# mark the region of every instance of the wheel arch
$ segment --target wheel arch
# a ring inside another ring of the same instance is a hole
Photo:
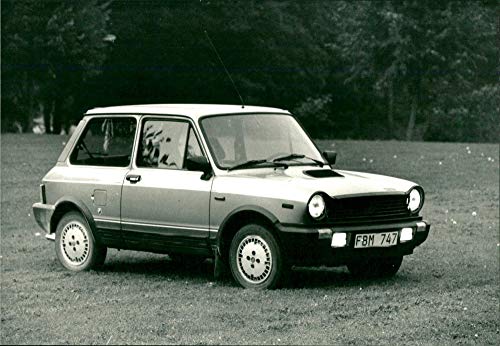
[[[275,226],[279,221],[277,217],[267,210],[258,206],[244,206],[236,209],[227,216],[221,224],[218,232],[217,247],[222,260],[226,263],[228,262],[229,250],[232,239],[241,227],[253,223],[262,225],[269,229],[276,237],[279,243],[279,235],[277,227]]]
[[[70,197],[63,197],[55,203],[55,209],[50,221],[50,233],[55,233],[59,222],[63,216],[67,213],[71,211],[76,211],[81,213],[86,220],[89,225],[91,229],[93,234],[96,234],[96,227],[95,222],[91,213],[89,209],[80,201],[74,198]]]

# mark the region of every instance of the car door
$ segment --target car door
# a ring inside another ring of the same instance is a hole
[[[123,236],[128,247],[148,251],[202,254],[210,254],[208,243],[209,229],[209,207],[212,179],[201,179],[203,172],[191,169],[187,159],[196,156],[204,156],[193,125],[188,119],[176,117],[164,117],[144,116],[141,122],[140,135],[132,168],[128,173],[122,189],[121,218]]]
[[[97,227],[97,236],[102,243],[111,247],[119,247],[123,246],[120,227],[120,202],[122,185],[126,175],[129,170],[138,120],[139,116],[112,115],[114,116],[96,116],[88,120],[81,135],[68,158],[67,165],[64,170],[63,174],[58,174],[56,169],[54,174],[58,182],[59,194],[70,196],[76,201],[83,203],[86,209],[91,213]]]

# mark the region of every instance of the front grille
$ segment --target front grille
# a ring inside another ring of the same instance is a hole
[[[395,219],[409,217],[410,213],[407,207],[407,195],[379,195],[377,196],[369,196],[338,198],[333,198],[328,201],[327,208],[327,212],[328,220],[336,223],[361,221],[372,221],[387,219]]]

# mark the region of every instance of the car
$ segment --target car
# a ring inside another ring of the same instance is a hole
[[[337,153],[330,151],[321,152],[292,114],[284,109],[252,106],[184,104],[162,104],[105,107],[87,111],[61,153],[55,165],[44,177],[40,186],[40,201],[32,205],[36,222],[47,232],[46,238],[54,240],[56,255],[63,266],[72,271],[95,269],[104,263],[108,248],[144,251],[166,254],[176,260],[213,258],[216,275],[229,271],[237,283],[246,288],[275,288],[285,283],[292,266],[346,266],[354,276],[388,277],[396,274],[404,257],[426,240],[431,226],[419,215],[424,202],[424,189],[414,182],[380,175],[334,169]]]

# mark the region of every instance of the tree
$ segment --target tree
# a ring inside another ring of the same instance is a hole
[[[211,1],[181,2],[151,1],[113,2],[113,31],[119,37],[107,62],[105,72],[99,79],[102,86],[107,86],[111,82],[113,87],[102,87],[102,93],[108,97],[98,101],[105,106],[126,99],[128,103],[148,102],[177,103],[238,103],[239,99],[204,33],[207,31],[247,104],[268,105],[288,108],[323,90],[327,76],[328,52],[321,47],[321,31],[311,23],[317,21],[317,7],[290,2],[268,1]]]
[[[396,110],[399,104],[408,110],[404,139],[410,140],[414,137],[415,127],[424,111],[429,111],[428,106],[441,96],[439,92],[446,84],[461,89],[468,88],[476,82],[476,74],[482,64],[491,57],[491,51],[494,46],[494,11],[480,2],[456,2],[452,1],[434,2],[408,0],[399,2],[386,1],[380,2],[358,2],[342,4],[338,9],[344,13],[341,27],[343,32],[338,42],[337,50],[350,64],[346,82],[353,83],[368,82],[372,88],[387,100],[387,126],[395,137],[397,130]],[[424,128],[428,126],[430,117],[423,120]]]
[[[315,137],[426,139],[466,139],[467,134],[491,139],[490,131],[470,130],[476,111],[484,115],[495,108],[486,99],[496,91],[498,54],[495,42],[496,1],[490,0],[467,2],[443,1],[301,1],[235,1],[223,0],[179,1],[146,0],[103,2],[104,0],[76,1],[54,0],[2,1],[2,109],[2,128],[16,120],[27,129],[35,113],[45,112],[47,125],[52,117],[55,133],[79,117],[83,111],[92,107],[139,103],[238,103],[239,99],[204,33],[206,29],[247,104],[276,106],[294,111]],[[451,134],[450,123],[464,128]],[[492,117],[487,117],[488,121],[480,126],[491,128]]]
[[[100,67],[106,57],[107,45],[105,38],[109,33],[107,28],[110,17],[109,4],[94,0],[89,1],[11,1],[2,3],[2,78],[3,90],[2,99],[8,99],[23,117],[22,120],[26,128],[30,120],[42,107],[44,110],[47,129],[50,133],[49,114],[54,111],[54,132],[59,133],[62,126],[67,126],[69,119],[66,114],[71,111],[71,105],[78,96],[79,89],[82,83],[101,72]]]

